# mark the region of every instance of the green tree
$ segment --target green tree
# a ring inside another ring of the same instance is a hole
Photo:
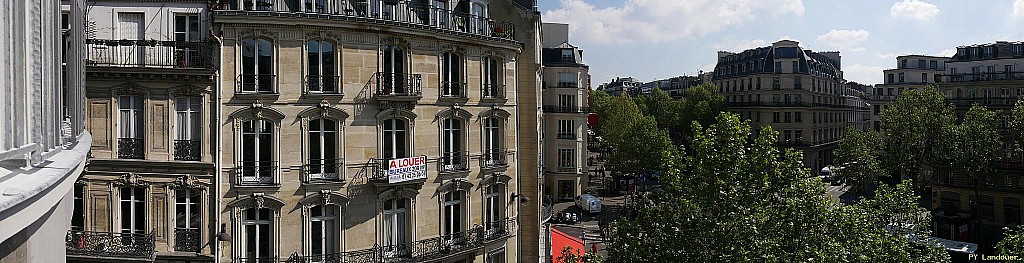
[[[937,158],[937,145],[941,145],[942,133],[946,127],[952,125],[955,119],[952,105],[946,103],[944,95],[933,86],[929,86],[922,90],[912,90],[902,93],[899,98],[882,112],[882,127],[884,131],[885,153],[882,163],[892,171],[915,180],[915,185],[923,188],[931,178],[922,178],[921,168],[925,165],[934,165]]]
[[[1020,154],[1024,154],[1024,98],[1019,99],[1011,112],[1011,116],[1010,126],[1014,132],[1016,130],[1016,151]]]
[[[1012,228],[1006,227],[1003,228],[1005,236],[1001,241],[997,243],[996,248],[999,252],[1000,255],[1024,257],[1024,225],[1019,225]]]
[[[876,132],[872,131],[863,131],[851,128],[847,131],[836,152],[836,160],[843,165],[843,169],[838,172],[839,177],[854,189],[853,190],[858,193],[863,193],[864,187],[866,183],[876,182],[878,176],[886,174],[881,164],[880,157],[882,153],[882,140]]]
[[[909,184],[895,190],[883,187],[879,195],[887,198],[852,206],[843,206],[826,194],[823,185],[803,170],[801,153],[792,149],[781,150],[776,147],[777,133],[768,126],[756,136],[752,136],[750,127],[739,120],[737,114],[728,113],[719,115],[706,129],[698,123],[694,125],[692,145],[694,154],[686,158],[686,164],[693,173],[684,175],[673,169],[674,176],[663,177],[664,193],[647,196],[638,201],[636,218],[631,220],[622,219],[611,224],[608,261],[613,262],[932,262],[949,262],[949,257],[932,245],[916,246],[903,236],[885,231],[886,225],[923,226],[916,233],[925,233],[930,219],[904,216],[924,214],[922,209],[913,204],[917,199],[910,190]]]
[[[565,246],[558,257],[556,262],[567,263],[599,263],[603,262],[601,256],[595,251],[591,251],[585,254],[578,250],[575,253],[570,246]],[[583,254],[582,256],[579,254]]]
[[[623,173],[632,173],[656,171],[662,173],[675,163],[674,156],[676,151],[666,131],[658,128],[655,117],[643,115],[636,104],[623,94],[611,101],[603,119],[602,135],[606,141],[610,143],[613,149],[607,156],[607,162],[617,171]]]
[[[941,142],[939,155],[944,162],[942,165],[958,175],[966,177],[968,182],[974,182],[974,200],[979,200],[983,184],[992,180],[995,175],[992,163],[1001,158],[1003,146],[999,129],[999,119],[996,113],[978,105],[973,105],[966,113],[959,124],[947,126],[943,133],[944,138]],[[971,202],[971,207],[973,214],[977,214],[978,202]]]
[[[676,122],[670,127],[679,131],[680,141],[689,142],[692,138],[695,122],[700,125],[706,127],[714,123],[719,114],[726,111],[726,106],[724,97],[717,93],[718,87],[712,83],[703,83],[686,89],[681,105],[676,105],[675,110],[680,112]]]

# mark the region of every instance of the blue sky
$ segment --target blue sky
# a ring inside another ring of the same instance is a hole
[[[1000,41],[1024,41],[1024,0],[961,1],[957,0],[842,1],[835,0],[539,0],[543,22],[570,23],[570,42],[584,50],[584,60],[589,64],[595,87],[617,76],[631,76],[647,81],[681,75],[694,75],[698,70],[711,71],[716,63],[716,50],[737,51],[767,45],[781,39],[799,40],[802,47],[817,51],[836,50],[841,52],[845,79],[870,84],[882,82],[882,69],[894,68],[896,54],[952,55],[957,46]]]

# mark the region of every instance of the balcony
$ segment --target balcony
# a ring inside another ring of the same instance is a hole
[[[991,107],[1013,107],[1018,100],[1019,99],[1006,97],[1002,98],[949,98],[945,100],[951,103],[958,107],[970,107],[976,103],[982,106]]]
[[[96,260],[107,259],[132,259],[153,261],[155,254],[155,239],[156,237],[154,233],[144,234],[133,234],[123,233],[101,232],[69,231],[66,236],[65,245],[68,258],[79,258]]]
[[[86,39],[87,66],[121,67],[160,68],[185,69],[210,69],[214,67],[211,60],[213,48],[204,41],[187,42],[183,41],[130,40]]]
[[[463,99],[467,98],[467,84],[464,82],[458,82],[442,81],[440,88],[439,97],[443,99],[447,98],[452,99]]]
[[[556,87],[559,88],[579,88],[579,83],[574,81],[572,82],[565,82],[559,81],[561,82],[557,82]]]
[[[120,159],[145,159],[145,143],[144,139],[140,138],[118,138],[118,148],[117,152]]]
[[[871,95],[871,100],[882,101],[892,101],[897,99],[897,96],[893,95]]]
[[[504,85],[501,85],[490,83],[482,85],[481,89],[482,99],[505,99],[505,89]]]
[[[491,168],[508,167],[508,158],[509,152],[497,150],[495,151],[486,151],[481,155],[480,160],[480,168]]]
[[[458,12],[440,7],[426,5],[418,1],[388,0],[339,1],[337,5],[326,6],[319,5],[314,7],[312,3],[306,2],[305,6],[274,5],[274,1],[262,0],[255,1],[240,1],[241,5],[234,4],[222,6],[213,12],[218,18],[227,17],[236,17],[243,19],[250,17],[276,17],[289,19],[300,18],[394,26],[460,36],[466,36],[498,41],[515,42],[515,26],[511,23],[492,19],[488,17]]]
[[[469,156],[468,152],[462,151],[464,152],[454,152],[444,153],[442,157],[438,161],[438,173],[452,173],[465,172],[469,171]]]
[[[334,95],[344,95],[340,87],[341,77],[339,76],[311,75],[307,75],[304,80],[304,94],[311,94]]]
[[[344,180],[341,176],[341,172],[344,166],[344,159],[310,159],[308,163],[304,165],[301,178],[303,183],[317,184],[318,183],[328,183],[343,182]]]
[[[421,74],[406,74],[377,72],[371,80],[375,89],[374,91],[375,97],[378,101],[415,101],[422,97]]]
[[[558,139],[566,139],[575,140],[576,138],[576,134],[572,133],[558,133],[557,136]]]
[[[970,73],[948,74],[941,76],[941,81],[949,83],[974,82],[987,81],[1001,81],[1020,80],[1024,80],[1024,72],[1018,72],[983,73]]]
[[[175,228],[174,233],[175,237],[174,246],[174,251],[193,252],[199,253],[202,247],[200,239],[201,233],[199,229],[195,228]]]
[[[381,185],[420,183],[424,182],[427,178],[406,178],[399,182],[391,183],[389,176],[388,166],[391,159],[377,158],[373,158],[367,163],[367,167],[371,169],[373,173],[369,176],[369,180],[373,183]],[[425,174],[427,168],[424,168],[423,173]]]
[[[202,146],[200,140],[174,140],[174,150],[173,154],[174,160],[181,161],[201,161],[201,150]]]
[[[236,81],[235,94],[277,94],[276,85],[276,75],[270,74],[243,74],[237,76]]]
[[[559,166],[557,168],[556,172],[561,173],[576,173],[578,168],[573,165],[563,164],[559,164]]]
[[[278,161],[243,161],[236,164],[235,171],[235,184],[238,186],[274,186],[279,184],[276,176],[279,165]]]
[[[585,114],[589,113],[589,107],[566,106],[562,106],[545,105],[542,110],[546,113],[580,113]]]

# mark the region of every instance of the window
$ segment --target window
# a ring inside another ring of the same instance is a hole
[[[383,72],[380,80],[383,94],[404,94],[407,92],[405,82],[404,67],[405,53],[401,47],[389,45],[385,45],[383,48]]]
[[[926,66],[926,61],[922,59],[919,59],[918,61],[917,68],[922,69],[924,69]]]
[[[773,112],[773,123],[779,123],[780,121],[780,112]]]
[[[572,120],[558,120],[558,131],[557,138],[562,139],[575,139],[575,126]]]
[[[464,97],[465,93],[463,89],[465,85],[462,81],[461,59],[459,55],[451,52],[446,52],[442,54],[441,63],[441,97]]]
[[[245,210],[245,212],[242,223],[245,232],[244,242],[243,246],[245,250],[245,258],[252,259],[255,263],[259,259],[271,258],[273,255],[271,249],[271,217],[272,211],[267,208],[251,208]]]
[[[794,138],[796,143],[802,143],[802,130],[795,130],[794,133]]]
[[[782,66],[781,62],[777,62],[779,61],[775,62],[775,73],[781,73],[781,70]]]
[[[504,98],[504,92],[501,88],[500,84],[502,80],[501,75],[501,69],[496,59],[491,57],[485,57],[483,63],[484,70],[483,81],[483,97],[488,98]]]
[[[174,147],[174,159],[182,161],[199,161],[201,158],[201,151],[202,147],[200,143],[202,122],[202,117],[200,114],[200,110],[202,99],[201,97],[175,97],[175,109],[176,123]]]
[[[441,142],[442,160],[442,172],[450,172],[468,169],[468,160],[463,160],[469,156],[463,152],[463,121],[453,118],[447,118],[442,121],[442,138]]]
[[[465,216],[463,206],[465,195],[465,191],[461,190],[457,190],[444,194],[443,213],[444,218],[443,233],[447,240],[454,240],[463,238],[462,233],[464,229],[463,225]]]
[[[759,91],[761,88],[761,78],[759,77],[757,77],[757,84],[756,86]]]
[[[898,77],[899,83],[903,83],[905,82],[904,73],[902,72],[901,71],[898,75]]]
[[[399,119],[385,119],[383,126],[383,144],[384,148],[382,157],[386,160],[410,157],[407,149],[407,125],[405,120]]]
[[[306,0],[305,3],[305,12],[325,13],[327,12],[326,5],[326,1],[328,0]]]
[[[560,108],[560,112],[577,112],[576,105],[576,96],[569,94],[558,94],[558,107]]]
[[[784,117],[785,115],[785,123],[791,123],[792,121],[792,112],[785,112]]]
[[[994,201],[992,196],[984,195],[980,195],[978,202],[979,205],[978,210],[979,216],[978,214],[979,219],[991,222],[995,221],[994,220]]]
[[[791,62],[792,66],[792,72],[795,73],[799,72],[799,68],[798,63],[797,61],[793,61]]]
[[[335,72],[335,47],[331,42],[324,40],[311,40],[306,43],[307,55],[308,71],[306,79],[306,88],[308,92],[336,93],[339,92],[338,88],[339,80]]]
[[[1012,51],[1014,56],[1024,56],[1024,45],[1020,44],[1016,44],[1012,46],[1013,51]]]
[[[930,62],[929,68],[932,69],[937,69],[937,62],[938,61],[932,60]]]
[[[192,252],[197,251],[200,247],[200,230],[202,214],[201,206],[202,191],[197,189],[178,189],[174,191],[176,196],[175,205],[175,251],[188,251]]]
[[[503,213],[504,207],[502,200],[502,196],[504,196],[504,185],[496,183],[486,187],[485,190],[485,201],[486,205],[485,218],[485,225],[487,229],[493,229],[503,227],[503,225],[499,225],[504,219]]]
[[[321,259],[321,262],[326,262],[330,259],[328,255],[337,253],[338,243],[338,210],[337,206],[331,205],[318,205],[310,208],[310,242],[311,254],[316,259]],[[324,257],[316,257],[320,255],[324,255]]]
[[[326,119],[314,119],[309,121],[308,140],[309,159],[307,163],[307,174],[309,180],[335,180],[339,179],[339,171],[340,163],[344,163],[338,157],[337,150],[340,146],[337,144],[338,132],[338,126],[335,121]]]
[[[503,137],[501,133],[501,119],[493,117],[483,119],[483,149],[485,157],[485,163],[491,165],[499,164],[504,162],[504,156],[501,149],[501,141]]]
[[[802,113],[800,112],[795,112],[795,122],[800,123],[802,122]]]
[[[118,157],[124,159],[145,159],[145,153],[143,135],[145,131],[144,122],[143,98],[139,96],[120,96],[118,100],[119,104],[119,126],[118,149]]]
[[[145,188],[139,187],[121,187],[120,191],[121,233],[126,234],[146,234],[146,197]]]
[[[922,83],[926,83],[928,82],[927,79],[928,79],[927,77],[927,73],[921,73],[921,78],[920,82]]]
[[[1004,225],[1016,225],[1020,223],[1020,200],[1016,198],[1010,197],[1005,197],[1003,201],[1004,205]]]
[[[242,40],[242,66],[240,80],[240,92],[263,93],[274,93],[274,78],[275,80],[273,61],[273,49],[270,41],[260,38],[247,38]]]
[[[499,250],[493,251],[487,253],[486,262],[487,263],[506,263],[505,252],[504,248],[500,248]]]
[[[71,223],[71,230],[80,231],[84,231],[84,201],[85,185],[76,183],[74,186],[73,192],[74,198],[73,211]]]
[[[900,61],[900,67],[898,68],[907,68],[907,61],[908,60],[904,59]]]
[[[403,248],[408,242],[408,219],[409,221],[408,212],[409,204],[410,200],[406,198],[395,198],[384,201],[383,208],[384,245],[387,252],[396,253],[398,249]]]
[[[577,79],[575,74],[568,72],[559,72],[558,75],[558,87],[576,88],[577,86]]]
[[[273,6],[274,0],[244,0],[244,5],[243,10],[269,11],[273,11]]]
[[[577,167],[575,163],[576,158],[575,153],[575,149],[558,149],[558,167],[561,169],[569,169]]]
[[[175,23],[174,28],[174,33],[175,41],[182,42],[196,42],[201,40],[199,15],[195,14],[176,14],[174,18]],[[177,67],[187,67],[200,66],[202,58],[198,48],[194,47],[180,47],[175,49],[175,62]]]
[[[773,77],[772,80],[772,86],[773,90],[780,90],[781,86],[780,85],[780,81],[779,77]]]
[[[873,105],[873,113],[874,115],[878,115],[880,112],[880,105]]]
[[[242,170],[241,179],[241,184],[260,184],[272,182],[274,173],[277,167],[273,157],[274,142],[273,138],[274,132],[274,124],[267,120],[249,120],[242,123],[242,162],[240,166]]]
[[[794,78],[794,89],[799,90],[803,89],[802,88],[802,78],[799,76],[798,76]]]

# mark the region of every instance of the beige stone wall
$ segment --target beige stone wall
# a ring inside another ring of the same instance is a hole
[[[234,238],[233,242],[221,242],[223,254],[219,261],[228,262],[244,250],[231,247],[245,238],[240,229],[240,215],[230,203],[259,193],[284,203],[276,212],[272,250],[279,258],[294,254],[310,255],[306,208],[300,201],[308,197],[317,198],[321,190],[328,190],[347,197],[341,217],[339,252],[370,248],[383,242],[380,210],[383,194],[404,189],[415,192],[411,211],[411,240],[421,240],[441,235],[441,186],[456,179],[468,181],[465,228],[483,224],[484,202],[482,179],[496,173],[503,173],[511,177],[502,196],[506,217],[517,217],[520,207],[508,198],[519,191],[521,158],[528,158],[520,148],[521,130],[519,90],[519,71],[526,65],[520,63],[519,45],[448,36],[432,36],[390,27],[391,32],[371,32],[366,30],[304,26],[276,26],[253,28],[242,21],[225,21],[222,72],[225,77],[220,84],[224,88],[222,133],[224,169],[220,174],[225,206],[220,209],[220,218]],[[368,84],[381,65],[380,44],[396,37],[406,46],[408,62],[405,72],[422,75],[422,98],[415,100],[410,112],[416,115],[409,128],[411,156],[426,155],[428,178],[423,182],[395,185],[371,183],[367,177],[372,171],[367,164],[372,158],[382,158],[378,113],[384,111],[381,102],[373,96],[374,87]],[[238,122],[249,115],[232,115],[233,111],[250,111],[258,102],[270,118],[283,118],[275,122],[275,160],[280,162],[277,186],[247,187],[235,185],[235,162],[240,159]],[[343,183],[314,185],[302,182],[302,168],[307,156],[303,111],[318,110],[321,104],[347,114],[341,121],[338,155],[344,158]],[[255,35],[273,40],[277,95],[235,95],[232,90],[240,70],[240,40]],[[302,80],[306,74],[305,41],[321,37],[335,42],[344,96],[303,94]],[[437,160],[441,155],[440,112],[451,110],[455,106],[471,115],[466,122],[464,146],[471,156],[469,173],[439,174]],[[493,111],[503,111],[512,114],[505,120],[503,148],[511,152],[507,168],[482,170],[478,160],[482,152],[482,119]],[[439,99],[440,73],[440,55],[447,50],[455,51],[463,56],[468,98],[461,100]],[[500,57],[506,100],[481,100],[481,59],[487,55]],[[508,262],[516,262],[517,236],[491,245],[487,249],[504,248]],[[483,255],[478,252],[476,262],[483,261]]]

